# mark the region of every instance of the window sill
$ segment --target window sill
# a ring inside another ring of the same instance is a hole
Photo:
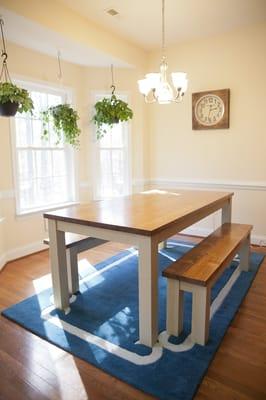
[[[73,206],[78,205],[81,203],[77,201],[75,201],[73,202],[62,203],[58,204],[52,205],[49,207],[44,207],[33,209],[32,209],[28,211],[17,212],[16,215],[17,218],[30,216],[31,215],[43,213],[47,211],[51,211],[55,210],[69,207]]]

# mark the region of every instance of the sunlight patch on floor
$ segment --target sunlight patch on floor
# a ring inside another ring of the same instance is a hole
[[[52,287],[52,281],[51,274],[49,273],[37,279],[35,279],[33,280],[33,284],[35,291],[36,295],[37,294],[44,290],[48,289]]]

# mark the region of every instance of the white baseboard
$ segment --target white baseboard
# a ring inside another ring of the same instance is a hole
[[[204,237],[205,237],[212,233],[214,231],[213,230],[209,228],[189,227],[182,231],[182,233],[189,235]],[[266,236],[264,235],[252,235],[251,233],[251,244],[261,246],[266,246]]]
[[[40,251],[43,250],[48,249],[46,248],[48,247],[41,242],[39,241],[25,246],[21,246],[11,250],[0,256],[0,270],[4,267],[7,262],[26,256]]]
[[[5,265],[7,261],[6,262],[6,258],[5,254],[3,255],[1,255],[0,260],[0,272],[1,270]]]

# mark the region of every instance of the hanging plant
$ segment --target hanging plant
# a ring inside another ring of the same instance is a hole
[[[110,128],[112,128],[114,124],[125,121],[127,121],[133,117],[133,111],[129,108],[127,103],[119,99],[113,94],[110,98],[104,98],[96,103],[94,107],[96,112],[92,119],[92,120],[96,126],[96,133],[97,139],[102,138],[107,132],[105,125],[109,125]]]
[[[79,119],[78,113],[71,106],[67,104],[62,104],[50,107],[49,109],[41,113],[41,117],[43,124],[43,136],[45,139],[49,139],[49,131],[48,127],[49,123],[52,123],[55,132],[57,136],[57,140],[56,144],[58,144],[63,140],[64,142],[76,147],[79,145],[79,137],[81,132],[78,126],[77,122]]]
[[[133,118],[133,112],[129,107],[127,103],[117,98],[115,94],[114,95],[115,90],[113,72],[113,65],[111,65],[112,84],[111,86],[112,92],[111,97],[105,98],[99,101],[94,105],[95,111],[92,121],[96,126],[96,135],[97,139],[101,139],[107,132],[105,125],[109,125],[110,128],[112,128],[114,124],[121,122],[127,121]]]
[[[2,19],[0,19],[0,23],[2,40],[2,45],[3,47],[1,56],[3,57],[3,62],[0,77],[0,115],[9,117],[14,116],[17,112],[21,113],[26,112],[32,112],[34,107],[28,91],[13,84],[10,77],[7,64],[7,60],[8,56],[6,50],[3,28],[4,23]]]
[[[17,112],[21,113],[26,112],[32,112],[33,108],[34,108],[33,103],[28,91],[24,89],[20,88],[12,83],[8,82],[0,82],[0,115],[5,116],[14,116]]]

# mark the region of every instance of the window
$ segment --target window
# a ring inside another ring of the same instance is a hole
[[[29,113],[17,114],[14,120],[14,133],[13,137],[15,182],[16,192],[17,213],[22,214],[40,209],[45,209],[54,207],[75,201],[74,165],[73,150],[62,143],[56,145],[56,137],[50,125],[49,127],[50,137],[48,141],[42,138],[42,123],[40,119],[40,111],[67,101],[67,92],[39,85],[31,85],[19,82],[20,86],[24,87],[30,92],[34,105],[34,115],[30,115]]]
[[[94,180],[93,189],[95,199],[100,199],[129,194],[131,192],[130,171],[129,142],[129,123],[120,123],[114,125],[112,129],[108,126],[106,126],[107,132],[103,138],[99,140],[96,140],[94,150],[94,161],[93,168]],[[99,101],[104,97],[108,97],[108,95],[97,95],[94,101]],[[126,96],[117,96],[126,102],[127,100]]]

